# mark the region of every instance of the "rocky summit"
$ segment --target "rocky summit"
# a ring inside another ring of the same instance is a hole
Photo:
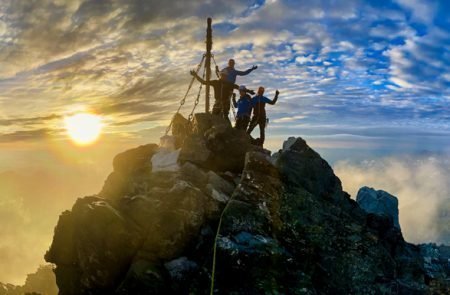
[[[244,132],[234,129],[227,120],[208,114],[196,114],[190,122],[180,116],[173,120],[172,137],[165,137],[165,143],[144,145],[121,153],[114,158],[113,169],[100,193],[78,199],[71,210],[62,213],[55,229],[54,240],[44,259],[54,264],[57,283],[61,295],[82,294],[209,294],[212,280],[214,294],[449,294],[447,248],[430,245],[414,245],[405,241],[394,216],[371,210],[366,211],[343,190],[340,181],[326,161],[301,138],[289,138],[275,155],[252,144],[252,138]],[[364,208],[384,208],[379,202],[391,197],[381,198],[373,191],[366,191]],[[371,206],[369,196],[378,203]],[[398,212],[389,204],[390,212]],[[215,272],[211,271],[215,256]]]

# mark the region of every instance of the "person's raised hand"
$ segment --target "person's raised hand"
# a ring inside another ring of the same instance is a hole
[[[248,90],[248,94],[249,92],[252,96],[253,94],[254,96],[255,92],[254,90]]]
[[[255,70],[259,67],[255,65],[250,69]]]
[[[191,70],[190,73],[193,77],[194,76],[196,75],[196,72],[193,70]]]
[[[277,97],[280,93],[278,89],[277,89],[275,93]]]

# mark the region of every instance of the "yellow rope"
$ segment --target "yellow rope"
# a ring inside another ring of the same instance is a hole
[[[218,225],[214,242],[213,251],[213,260],[212,269],[211,278],[210,295],[213,295],[214,293],[214,284],[215,276],[216,262],[216,258],[217,240],[219,235],[223,217],[233,197],[231,197],[228,201],[226,205],[221,214]]]

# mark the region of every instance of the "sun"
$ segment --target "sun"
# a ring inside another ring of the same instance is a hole
[[[93,143],[97,140],[100,135],[103,126],[102,121],[100,116],[92,114],[86,113],[80,113],[67,117],[64,120],[66,130],[69,136],[75,144],[80,145],[88,145]]]

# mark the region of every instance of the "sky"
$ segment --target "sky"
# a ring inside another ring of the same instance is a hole
[[[0,5],[0,170],[4,184],[0,189],[0,212],[9,212],[8,218],[1,218],[7,229],[0,229],[11,237],[0,243],[0,258],[0,281],[20,282],[26,273],[36,268],[50,242],[54,225],[61,210],[69,209],[75,198],[98,192],[111,168],[112,157],[117,153],[144,143],[158,142],[181,100],[191,79],[189,71],[197,66],[205,49],[206,17],[213,17],[213,55],[222,69],[230,58],[236,59],[236,68],[242,70],[258,64],[258,69],[247,76],[238,78],[237,83],[255,89],[261,85],[266,87],[266,95],[271,99],[278,88],[281,92],[277,105],[266,107],[270,121],[267,132],[266,146],[275,151],[288,136],[302,136],[334,167],[345,188],[354,196],[358,186],[368,185],[391,192],[400,198],[400,213],[404,204],[433,204],[432,208],[419,215],[430,224],[434,222],[439,202],[450,197],[449,185],[450,173],[443,165],[450,158],[450,105],[450,2],[417,0],[364,1],[222,0],[186,1],[122,0],[1,0]],[[64,117],[85,111],[98,114],[104,122],[103,134],[94,145],[81,147],[75,145],[69,140],[64,127]],[[404,230],[410,240],[418,242],[438,239],[438,234],[427,235],[425,231],[415,231],[414,215],[405,215]],[[195,84],[181,112],[186,116],[191,111],[199,85]],[[441,176],[428,179],[432,174],[423,171],[439,171]],[[204,111],[203,97],[197,110]],[[28,250],[28,257],[19,255]]]

